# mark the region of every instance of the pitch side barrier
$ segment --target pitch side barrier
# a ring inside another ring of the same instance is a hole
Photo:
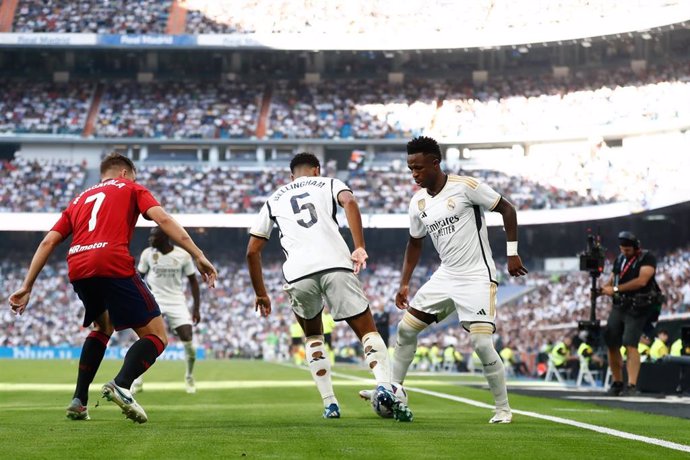
[[[690,312],[684,312],[686,313],[664,314],[660,315],[658,321],[659,325],[670,331],[673,330],[680,330],[680,327],[687,324],[690,319]],[[570,330],[578,328],[578,320],[584,319],[584,313],[582,318],[575,318],[573,321],[565,323],[550,324],[537,328],[538,331],[549,331]],[[604,318],[601,322],[602,327],[606,326],[607,322]]]
[[[79,359],[82,350],[81,347],[49,347],[27,346],[18,346],[14,347],[0,347],[0,359],[66,359],[75,360]],[[158,359],[169,360],[185,360],[186,358],[184,347],[180,345],[169,345]],[[124,359],[128,349],[128,347],[107,347],[105,357],[107,359]],[[200,360],[205,359],[206,356],[204,348],[198,347],[196,351],[196,359]]]

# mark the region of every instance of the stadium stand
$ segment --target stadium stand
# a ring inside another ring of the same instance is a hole
[[[16,11],[13,32],[103,33],[136,34],[142,33],[155,34],[165,33],[168,15],[172,4],[172,0],[110,0],[106,2],[95,0],[84,0],[77,2],[65,0],[21,0]]]
[[[290,182],[286,167],[263,168],[259,165],[239,167],[231,164],[217,165],[184,163],[177,165],[143,162],[138,168],[138,181],[151,190],[170,211],[177,213],[257,213],[274,187]],[[3,182],[0,188],[0,210],[7,212],[23,212],[34,211],[53,212],[60,211],[83,182],[87,172],[84,165],[63,161],[30,161],[20,158],[2,165]],[[346,181],[353,189],[363,213],[382,214],[396,214],[407,213],[410,198],[419,188],[412,182],[400,159],[392,165],[363,167],[349,171]],[[625,195],[604,199],[537,183],[521,176],[511,176],[496,170],[457,170],[459,174],[476,177],[502,193],[520,209],[551,209],[608,203]],[[58,194],[48,194],[51,188],[58,190]]]
[[[412,82],[400,86],[390,85],[381,81],[365,80],[361,81],[332,81],[309,85],[281,81],[274,86],[271,115],[267,137],[272,138],[362,138],[360,139],[409,137],[421,132],[421,127],[429,124],[436,107],[435,94],[440,83],[432,82]]]
[[[196,167],[187,165],[177,166],[154,166],[145,165],[139,169],[138,181],[151,190],[154,196],[160,197],[164,206],[172,212],[197,213],[247,213],[258,212],[268,196],[274,188],[290,181],[286,170],[262,169],[251,171],[241,171],[236,168],[224,166],[218,167]]]
[[[186,17],[186,32],[192,34],[226,34],[237,33],[238,30],[235,25],[223,23],[208,17],[202,11],[196,10],[188,10]]]
[[[476,86],[462,82],[428,79],[410,81],[401,85],[390,84],[381,80],[331,80],[308,84],[285,80],[277,80],[269,92],[261,84],[230,82],[226,83],[185,81],[150,83],[120,82],[106,85],[96,124],[95,137],[255,138],[263,98],[270,102],[265,137],[269,139],[366,139],[405,138],[420,134],[446,138],[469,134],[491,138],[506,136],[546,136],[561,133],[586,133],[604,128],[652,127],[687,120],[690,116],[690,63],[651,67],[641,76],[628,69],[602,69],[578,73],[565,80],[543,75],[498,77]],[[1,132],[71,134],[82,133],[96,83],[49,84],[24,82],[3,88],[5,114],[0,115]]]
[[[657,158],[646,156],[634,162],[630,161],[631,153],[624,149],[609,149],[597,142],[594,152],[580,145],[567,155],[553,155],[549,147],[541,154],[536,147],[531,155],[508,154],[501,157],[499,153],[453,168],[445,166],[450,173],[475,177],[498,191],[521,210],[547,210],[599,205],[631,200],[643,206],[647,200],[665,190],[672,195],[674,184],[681,184],[682,164],[672,156]],[[272,189],[289,181],[289,175],[284,163],[260,164],[256,162],[224,162],[219,164],[180,162],[145,161],[140,163],[138,180],[152,190],[171,211],[178,213],[256,213]],[[354,191],[364,214],[407,214],[410,197],[419,189],[411,180],[405,161],[405,153],[400,153],[392,159],[353,162],[347,171],[338,172],[333,165],[323,165],[322,174],[340,175]],[[30,210],[59,211],[65,202],[52,199],[47,203],[44,190],[33,186],[36,181],[45,182],[46,188],[51,179],[70,166],[70,162],[35,162],[27,169],[27,161],[21,158],[4,164],[4,178],[0,191],[4,197],[2,205],[6,212],[26,212]],[[84,165],[74,164],[81,175],[85,173]],[[10,199],[21,194],[26,198],[26,202]],[[22,169],[24,176],[10,173],[13,169]],[[137,112],[138,119],[147,120],[144,115]],[[37,208],[33,206],[38,202],[43,203]]]
[[[223,358],[236,357],[260,357],[263,352],[262,344],[269,336],[280,337],[286,344],[292,315],[282,288],[283,283],[281,263],[274,260],[266,262],[264,273],[267,287],[272,296],[275,312],[268,318],[258,318],[252,308],[254,296],[244,264],[221,256],[214,260],[219,269],[218,283],[215,289],[202,288],[203,321],[196,335],[198,341],[214,356]],[[530,287],[527,293],[500,306],[498,310],[498,333],[503,343],[519,344],[519,351],[535,355],[547,341],[560,337],[570,330],[564,328],[549,332],[544,327],[585,318],[589,312],[589,280],[587,274],[579,272],[562,274],[532,273],[525,279],[513,280],[499,264],[504,284]],[[14,319],[8,309],[0,310],[0,321],[7,325],[0,333],[0,346],[43,345],[47,346],[78,345],[83,336],[78,320],[82,307],[68,282],[66,264],[61,260],[49,264],[34,287],[30,314]],[[657,279],[668,300],[662,311],[662,316],[687,312],[690,307],[690,295],[684,291],[685,282],[690,276],[690,249],[684,248],[669,253],[660,260]],[[392,304],[400,274],[398,264],[372,262],[360,278],[373,308],[383,307],[391,313],[391,325],[397,324],[401,313]],[[28,253],[14,253],[0,262],[3,292],[10,292],[18,286],[26,270],[24,261],[31,257]],[[422,337],[423,343],[456,344],[456,348],[467,354],[471,350],[468,335],[451,322],[449,327],[437,327]],[[349,328],[337,327],[334,334],[334,342],[337,349],[350,347],[359,342]],[[412,293],[434,272],[434,264],[417,266],[411,285]],[[603,318],[611,305],[605,298],[598,301],[598,315]],[[116,336],[112,343],[116,345],[132,338]]]
[[[48,161],[28,160],[20,158],[11,162],[5,161],[0,162],[0,212],[58,212],[63,210],[67,205],[83,187],[87,176],[87,169],[84,164],[55,160]]]
[[[426,33],[462,29],[478,30],[517,29],[543,25],[568,25],[580,20],[608,21],[661,13],[677,6],[674,2],[658,0],[642,2],[615,0],[593,2],[584,0],[560,0],[556,2],[521,3],[501,2],[475,2],[464,4],[444,0],[428,1],[418,0],[405,2],[404,6],[394,0],[354,0],[343,3],[315,2],[304,0],[281,0],[264,3],[253,0],[187,0],[180,3],[187,10],[186,27],[188,33],[357,33],[384,29],[390,34],[398,34],[413,29]],[[107,2],[82,1],[77,4],[63,0],[21,0],[15,16],[14,30],[24,32],[164,33],[173,2],[169,0],[157,1],[111,0]]]
[[[153,137],[176,138],[250,138],[255,136],[257,117],[257,107],[261,99],[261,86],[236,83],[154,83],[146,85],[131,83],[117,83],[107,89],[102,101],[96,125],[96,136],[105,137]]]
[[[69,83],[65,84],[41,83],[33,83],[24,81],[0,85],[0,133],[18,133],[67,134],[82,134],[86,117],[91,101],[92,85],[85,83]]]

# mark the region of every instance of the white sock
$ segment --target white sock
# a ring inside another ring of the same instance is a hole
[[[185,351],[186,363],[186,375],[191,377],[196,358],[196,350],[193,344],[193,341],[183,341],[182,343],[184,347]]]
[[[387,389],[392,391],[391,380],[391,372],[389,359],[386,345],[378,332],[370,332],[362,337],[362,343],[366,362],[368,366],[373,373],[378,386],[382,386]]]
[[[310,371],[322,398],[325,408],[333,403],[338,404],[337,400],[334,393],[331,376],[331,365],[325,345],[323,336],[311,336],[306,338],[306,357]]]
[[[392,382],[398,384],[402,384],[415,355],[417,344],[417,336],[429,325],[410,314],[406,312],[398,325],[396,344],[393,355],[392,376]]]
[[[502,360],[494,348],[492,340],[493,326],[485,323],[479,323],[470,325],[470,339],[473,347],[482,362],[484,374],[494,398],[497,409],[510,410],[509,405],[505,377],[505,370]]]

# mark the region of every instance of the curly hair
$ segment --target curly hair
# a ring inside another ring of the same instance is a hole
[[[295,169],[295,168],[303,165],[307,165],[313,167],[320,167],[320,162],[318,158],[314,154],[306,152],[296,154],[293,158],[290,163],[290,169],[293,174]]]
[[[436,140],[429,137],[420,136],[413,139],[407,143],[407,152],[409,156],[414,154],[421,153],[425,155],[431,155],[440,161],[442,158],[440,148]]]

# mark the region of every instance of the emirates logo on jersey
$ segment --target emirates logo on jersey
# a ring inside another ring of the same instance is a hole
[[[447,208],[449,211],[453,211],[454,210],[456,206],[454,201],[453,201],[450,197],[447,202]]]
[[[422,199],[418,201],[418,207],[419,211],[424,211],[426,206],[425,199]]]

